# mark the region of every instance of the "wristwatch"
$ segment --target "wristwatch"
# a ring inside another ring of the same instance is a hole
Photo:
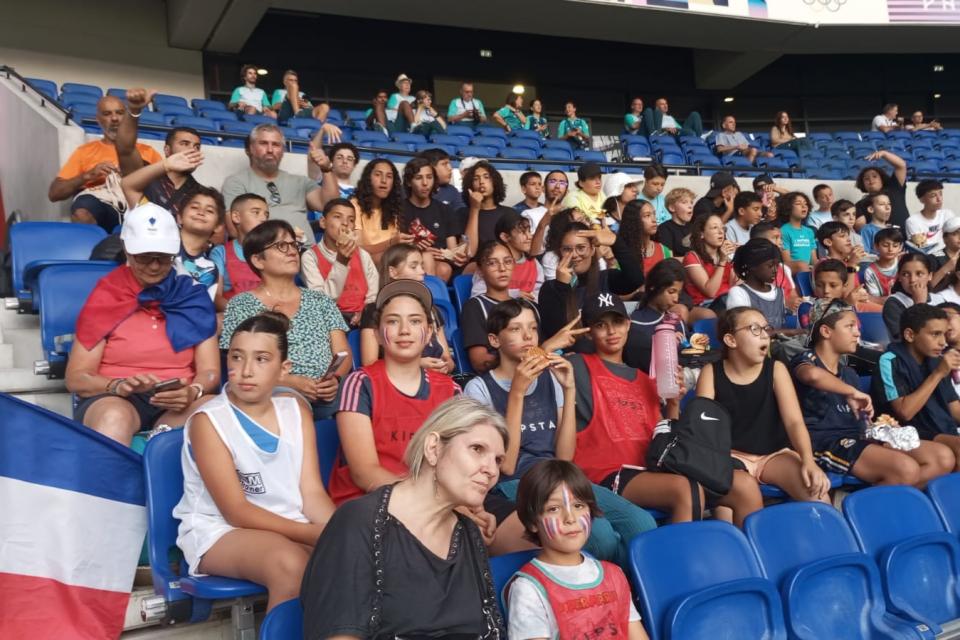
[[[852,273],[850,274],[857,273],[858,271],[858,269],[856,267],[848,266],[846,268],[848,273]]]

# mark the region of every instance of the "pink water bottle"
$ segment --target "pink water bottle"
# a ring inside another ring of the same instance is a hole
[[[651,376],[655,378],[659,397],[664,400],[673,399],[679,397],[679,387],[676,377],[676,371],[678,364],[678,345],[676,332],[679,319],[675,314],[665,313],[662,322],[655,328],[652,344],[652,350],[650,371]]]

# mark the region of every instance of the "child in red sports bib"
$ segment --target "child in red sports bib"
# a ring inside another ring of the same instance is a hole
[[[629,585],[622,571],[617,565],[584,555],[581,551],[589,536],[593,517],[600,515],[590,482],[580,469],[570,462],[555,459],[538,462],[525,473],[518,486],[517,511],[527,538],[540,544],[542,549],[538,557],[522,567],[507,584],[504,595],[508,614],[508,637],[512,640],[527,640],[545,638],[623,638],[631,640],[644,640],[648,638],[632,599]]]

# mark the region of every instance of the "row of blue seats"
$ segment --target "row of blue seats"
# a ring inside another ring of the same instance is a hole
[[[742,532],[727,523],[708,521],[665,526],[637,536],[630,545],[630,579],[650,640],[714,640],[718,638],[764,638],[774,640],[851,640],[932,639],[960,620],[960,474],[931,481],[926,495],[911,487],[874,487],[850,496],[843,502],[843,515],[826,504],[802,502],[771,506],[748,516]],[[261,631],[262,640],[292,640],[303,636],[301,604],[295,599],[277,607],[265,618]],[[491,570],[498,596],[516,571],[537,554],[533,551],[491,558]]]

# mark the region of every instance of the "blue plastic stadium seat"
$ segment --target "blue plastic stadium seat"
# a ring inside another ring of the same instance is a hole
[[[402,132],[392,133],[392,139],[394,142],[398,142],[410,145],[411,144],[415,145],[425,143],[427,142],[426,137],[420,134]]]
[[[867,131],[860,134],[861,140],[869,142],[876,142],[883,141],[886,137],[884,133],[879,131]]]
[[[530,148],[520,148],[513,147],[502,149],[499,154],[501,158],[528,160],[533,160],[538,158],[538,152]]]
[[[491,125],[480,125],[476,127],[475,132],[477,136],[481,136],[505,138],[508,136],[505,130],[497,126]]]
[[[785,606],[786,622],[792,638],[800,640],[864,640],[913,639],[925,636],[919,623],[899,617],[887,611],[879,572],[872,558],[861,551],[842,516],[832,506],[813,502],[792,502],[765,508],[748,516],[743,528],[759,560],[765,576],[778,586]]]
[[[276,125],[277,123],[276,119],[264,115],[258,114],[243,114],[242,117],[243,121],[249,122],[255,124],[271,124]]]
[[[463,341],[460,328],[456,327],[446,333],[449,345],[453,351],[454,360],[457,366],[457,371],[463,374],[476,374],[471,364],[466,350]]]
[[[313,118],[291,117],[286,122],[286,126],[297,130],[304,129],[308,129],[313,131],[317,131],[321,128],[322,124],[319,120]]]
[[[507,145],[511,148],[525,148],[533,150],[538,154],[542,146],[538,137],[537,139],[527,138],[510,138]]]
[[[567,140],[555,140],[550,139],[542,141],[545,148],[557,148],[572,151],[572,147]]]
[[[507,141],[505,137],[478,135],[471,140],[471,145],[493,147],[499,151],[507,146]]]
[[[472,127],[467,125],[449,124],[446,130],[447,135],[452,135],[463,136],[469,139],[476,135],[476,131]]]
[[[253,596],[265,593],[264,587],[251,582],[215,576],[190,577],[181,558],[174,568],[170,560],[170,553],[181,554],[176,546],[178,522],[171,513],[183,494],[183,477],[181,463],[181,453],[183,442],[183,429],[176,429],[158,435],[149,440],[144,451],[144,473],[147,498],[148,550],[155,592],[168,602],[168,616],[174,621],[200,621],[208,618],[213,600]],[[193,595],[192,607],[189,601]]]
[[[909,142],[909,148],[915,152],[921,149],[933,149],[936,138],[915,138]]]
[[[642,533],[633,539],[630,546],[630,572],[641,614],[651,640],[715,640],[719,638],[763,638],[769,640],[786,640],[787,636],[780,597],[774,585],[763,576],[757,560],[744,535],[732,525],[717,520],[670,525]]]
[[[247,135],[257,126],[254,123],[237,121],[239,122],[227,121],[222,121],[220,125],[223,132],[233,133]]]
[[[855,142],[859,142],[861,139],[859,133],[851,131],[840,131],[834,133],[833,136],[835,140],[848,144]]]
[[[627,143],[627,149],[626,147],[627,155],[631,158],[651,157],[652,153],[651,147],[647,141],[639,137],[636,141],[631,141]]]
[[[224,110],[215,110],[205,110],[200,113],[201,117],[209,119],[218,122],[230,121],[233,122],[239,122],[239,115],[235,112]],[[142,115],[141,117],[141,123],[142,121]]]
[[[357,131],[354,135],[354,142],[360,146],[379,146],[380,143],[385,143],[389,141],[388,136],[381,131]]]
[[[453,145],[434,142],[427,142],[416,145],[416,151],[421,152],[430,149],[440,149],[446,152],[450,156],[456,156],[458,152],[457,146]]]
[[[366,119],[366,111],[357,109],[352,110],[348,109],[344,113],[346,117],[346,121],[354,124],[355,125],[358,123],[364,123]]]
[[[497,156],[497,149],[489,146],[480,146],[471,144],[459,148],[460,155],[464,157],[493,158]]]
[[[348,342],[353,356],[353,368],[358,369],[362,366],[361,355],[361,346],[360,329],[353,329],[347,333]]]
[[[179,116],[184,117],[195,117],[194,111],[187,106],[183,106],[171,104],[164,104],[155,110],[166,116],[171,116],[175,117]]]
[[[28,84],[40,93],[53,100],[56,100],[58,95],[56,83],[49,80],[37,78],[25,78]]]
[[[693,331],[697,333],[702,333],[709,336],[711,348],[719,349],[722,345],[717,334],[717,318],[708,318],[696,321],[693,325]]]
[[[216,100],[202,99],[196,98],[191,100],[191,106],[197,111],[211,111],[216,110],[227,111],[227,105],[224,103]]]
[[[217,122],[208,118],[197,117],[193,116],[178,116],[174,118],[173,123],[176,126],[190,127],[200,131],[218,131],[219,129]]]
[[[86,93],[66,93],[61,96],[60,102],[65,106],[70,107],[77,105],[89,105],[95,107],[100,99],[93,95]]]
[[[427,275],[424,279],[424,283],[430,291],[433,297],[434,305],[440,310],[443,315],[446,330],[459,327],[459,323],[458,319],[459,315],[454,306],[449,291],[445,282],[436,276]]]
[[[32,307],[33,291],[41,271],[49,266],[67,261],[87,261],[94,246],[108,234],[97,225],[86,225],[56,222],[22,222],[12,226],[10,230],[13,287],[17,297],[21,302],[21,310],[29,311]]]
[[[453,282],[454,296],[458,312],[462,314],[463,307],[467,300],[471,297],[472,283],[473,279],[472,275],[459,275],[454,278]]]
[[[153,104],[158,108],[162,105],[181,106],[185,108],[190,108],[190,106],[184,97],[168,94],[158,93],[153,96]]]
[[[496,556],[490,558],[490,568],[498,605],[506,618],[507,610],[503,599],[504,589],[508,582],[518,570],[537,556],[540,550],[527,550]]]
[[[882,314],[878,312],[859,312],[857,315],[860,321],[861,339],[865,341],[879,344],[885,347],[891,340],[885,324],[882,318]]]
[[[576,159],[585,162],[607,162],[607,159],[604,153],[600,151],[590,150],[577,150],[574,154]]]
[[[259,640],[300,640],[303,636],[303,610],[299,599],[295,598],[277,605],[264,618],[260,631]]]
[[[321,477],[325,487],[328,485],[340,448],[340,441],[335,418],[327,420],[319,420],[315,422],[316,438]]]
[[[513,138],[527,139],[534,140],[539,142],[542,139],[540,133],[532,130],[520,129],[511,132],[508,137]]]
[[[78,83],[64,83],[61,87],[61,93],[84,93],[92,95],[98,98],[103,97],[103,92],[101,88],[93,85]]]
[[[753,163],[750,160],[743,156],[735,154],[721,155],[721,161],[724,166],[733,167],[749,168],[753,167]],[[664,153],[664,156],[673,155]],[[664,160],[665,164],[668,161]]]
[[[449,133],[445,134],[433,134],[430,139],[434,143],[451,145],[457,147],[464,146],[469,144],[473,136],[469,136],[458,134],[452,134]]]
[[[945,526],[947,530],[956,535],[960,535],[960,473],[953,473],[933,479],[928,483],[926,491]]]
[[[800,271],[796,273],[794,278],[798,289],[802,297],[809,297],[813,295],[813,288],[812,273]]]
[[[574,159],[572,151],[569,147],[565,148],[549,147],[544,147],[541,152],[541,156],[544,160],[557,161],[571,161]]]
[[[861,549],[877,562],[882,576],[889,609],[898,615],[923,622],[939,634],[943,624],[960,619],[960,543],[955,534],[948,532],[930,500],[916,488],[903,486],[883,486],[868,488],[848,496],[841,507]]]

